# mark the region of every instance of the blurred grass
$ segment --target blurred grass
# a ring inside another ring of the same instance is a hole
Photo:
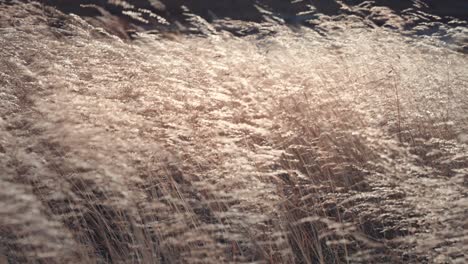
[[[67,16],[50,10],[45,14],[36,3],[0,7],[1,80],[0,159],[2,193],[0,197],[0,253],[11,263],[428,263],[464,263],[467,241],[466,220],[467,144],[466,56],[423,41],[417,41],[380,29],[371,30],[344,24],[326,38],[307,28],[295,33],[276,24],[278,34],[260,39],[215,35],[204,37],[182,36],[157,40],[143,33],[135,42],[127,43],[101,32],[76,16]],[[59,29],[46,22],[58,18],[65,21]]]

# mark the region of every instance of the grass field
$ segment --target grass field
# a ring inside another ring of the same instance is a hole
[[[347,21],[329,23],[334,32],[324,37],[310,29],[293,30],[279,25],[271,25],[278,33],[270,36],[237,38],[226,34],[215,34],[205,37],[184,35],[161,39],[142,33],[134,42],[125,42],[90,25],[80,18],[41,8],[38,4],[0,5],[0,211],[0,263],[454,263],[468,263],[468,148],[468,59],[466,55],[446,48],[435,40],[412,39],[384,29],[368,29]]]

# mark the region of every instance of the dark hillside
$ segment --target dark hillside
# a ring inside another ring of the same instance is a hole
[[[45,0],[44,3],[58,8],[67,13],[73,13],[88,17],[105,17],[105,19],[88,19],[91,23],[101,26],[114,33],[118,31],[120,36],[129,36],[132,32],[146,30],[154,30],[187,33],[201,33],[193,30],[192,14],[198,16],[209,22],[217,21],[215,29],[230,32],[237,36],[255,34],[260,31],[247,24],[251,22],[262,23],[266,22],[283,23],[292,26],[304,25],[312,28],[325,35],[329,30],[320,26],[330,20],[342,20],[349,17],[355,20],[359,19],[363,25],[370,27],[383,27],[394,30],[409,36],[427,36],[434,37],[445,42],[458,51],[467,52],[468,46],[467,32],[468,2],[464,1],[450,0],[445,1],[427,0],[395,1],[386,0],[364,1],[352,0],[288,1],[262,0],[254,1],[244,0],[230,1],[224,0],[220,1],[202,0],[193,1],[175,0],[160,0],[148,1],[142,0],[118,1],[90,0],[80,1],[58,0]],[[170,23],[162,23],[159,18],[151,17],[147,11],[152,12]],[[123,14],[124,11],[133,11],[131,15]],[[123,29],[115,30],[119,23]],[[104,8],[96,9],[92,5]],[[238,22],[226,23],[226,20]],[[107,11],[104,15],[102,10]]]

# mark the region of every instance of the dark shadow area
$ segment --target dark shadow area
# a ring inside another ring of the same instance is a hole
[[[46,0],[41,2],[47,5],[53,6],[66,13],[74,13],[83,17],[87,17],[89,22],[105,29],[109,32],[123,38],[131,39],[133,32],[148,30],[159,32],[170,32],[186,34],[207,34],[193,24],[193,17],[200,17],[210,23],[214,23],[216,31],[226,31],[236,36],[254,35],[261,31],[255,23],[267,23],[272,22],[294,26],[306,26],[312,28],[321,34],[328,34],[320,26],[323,22],[331,19],[336,21],[351,17],[360,20],[362,24],[372,27],[383,27],[412,36],[434,36],[440,40],[451,45],[455,43],[460,51],[466,51],[468,44],[468,39],[459,33],[460,29],[468,27],[468,1],[450,0],[441,1],[433,0],[413,0],[403,1],[381,0],[368,1],[358,0],[310,0],[306,1],[250,0],[134,0],[121,1],[93,0],[74,1],[70,0]],[[128,11],[135,12],[140,19],[128,15]],[[150,14],[164,18],[168,23],[164,23]],[[458,27],[457,32],[451,30]]]
[[[389,8],[397,14],[413,11],[423,11],[446,19],[455,18],[466,20],[468,17],[468,2],[464,1],[452,0],[439,1],[437,0],[421,0],[403,1],[381,0],[368,1],[358,0],[346,0],[342,1],[328,0],[313,0],[296,2],[292,1],[264,0],[221,0],[217,1],[205,0],[163,0],[159,1],[139,0],[127,0],[126,2],[138,9],[141,8],[147,9],[157,13],[167,15],[169,20],[183,20],[184,18],[182,5],[186,7],[193,13],[209,21],[216,19],[224,19],[228,18],[253,22],[261,22],[265,20],[264,15],[257,7],[270,11],[274,15],[290,21],[295,21],[292,18],[301,12],[310,11],[327,15],[336,15],[346,13],[343,5],[351,7],[362,7],[361,10],[375,6],[384,6]],[[124,7],[109,3],[112,1],[102,0],[85,0],[81,1],[63,0],[44,0],[43,3],[54,6],[67,13],[75,13],[81,15],[99,15],[98,12],[80,7],[80,5],[87,5],[92,4],[103,7],[112,13],[119,14]]]

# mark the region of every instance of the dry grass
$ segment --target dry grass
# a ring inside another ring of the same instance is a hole
[[[299,34],[278,26],[278,35],[258,39],[213,35],[205,38],[182,36],[172,40],[155,40],[143,34],[136,42],[126,43],[102,33],[77,17],[66,16],[33,4],[0,6],[0,170],[0,258],[12,263],[465,263],[468,257],[467,209],[468,139],[467,57],[461,54],[381,30],[371,31],[342,24],[326,39],[304,28]],[[65,22],[59,27],[50,25],[55,18]]]

